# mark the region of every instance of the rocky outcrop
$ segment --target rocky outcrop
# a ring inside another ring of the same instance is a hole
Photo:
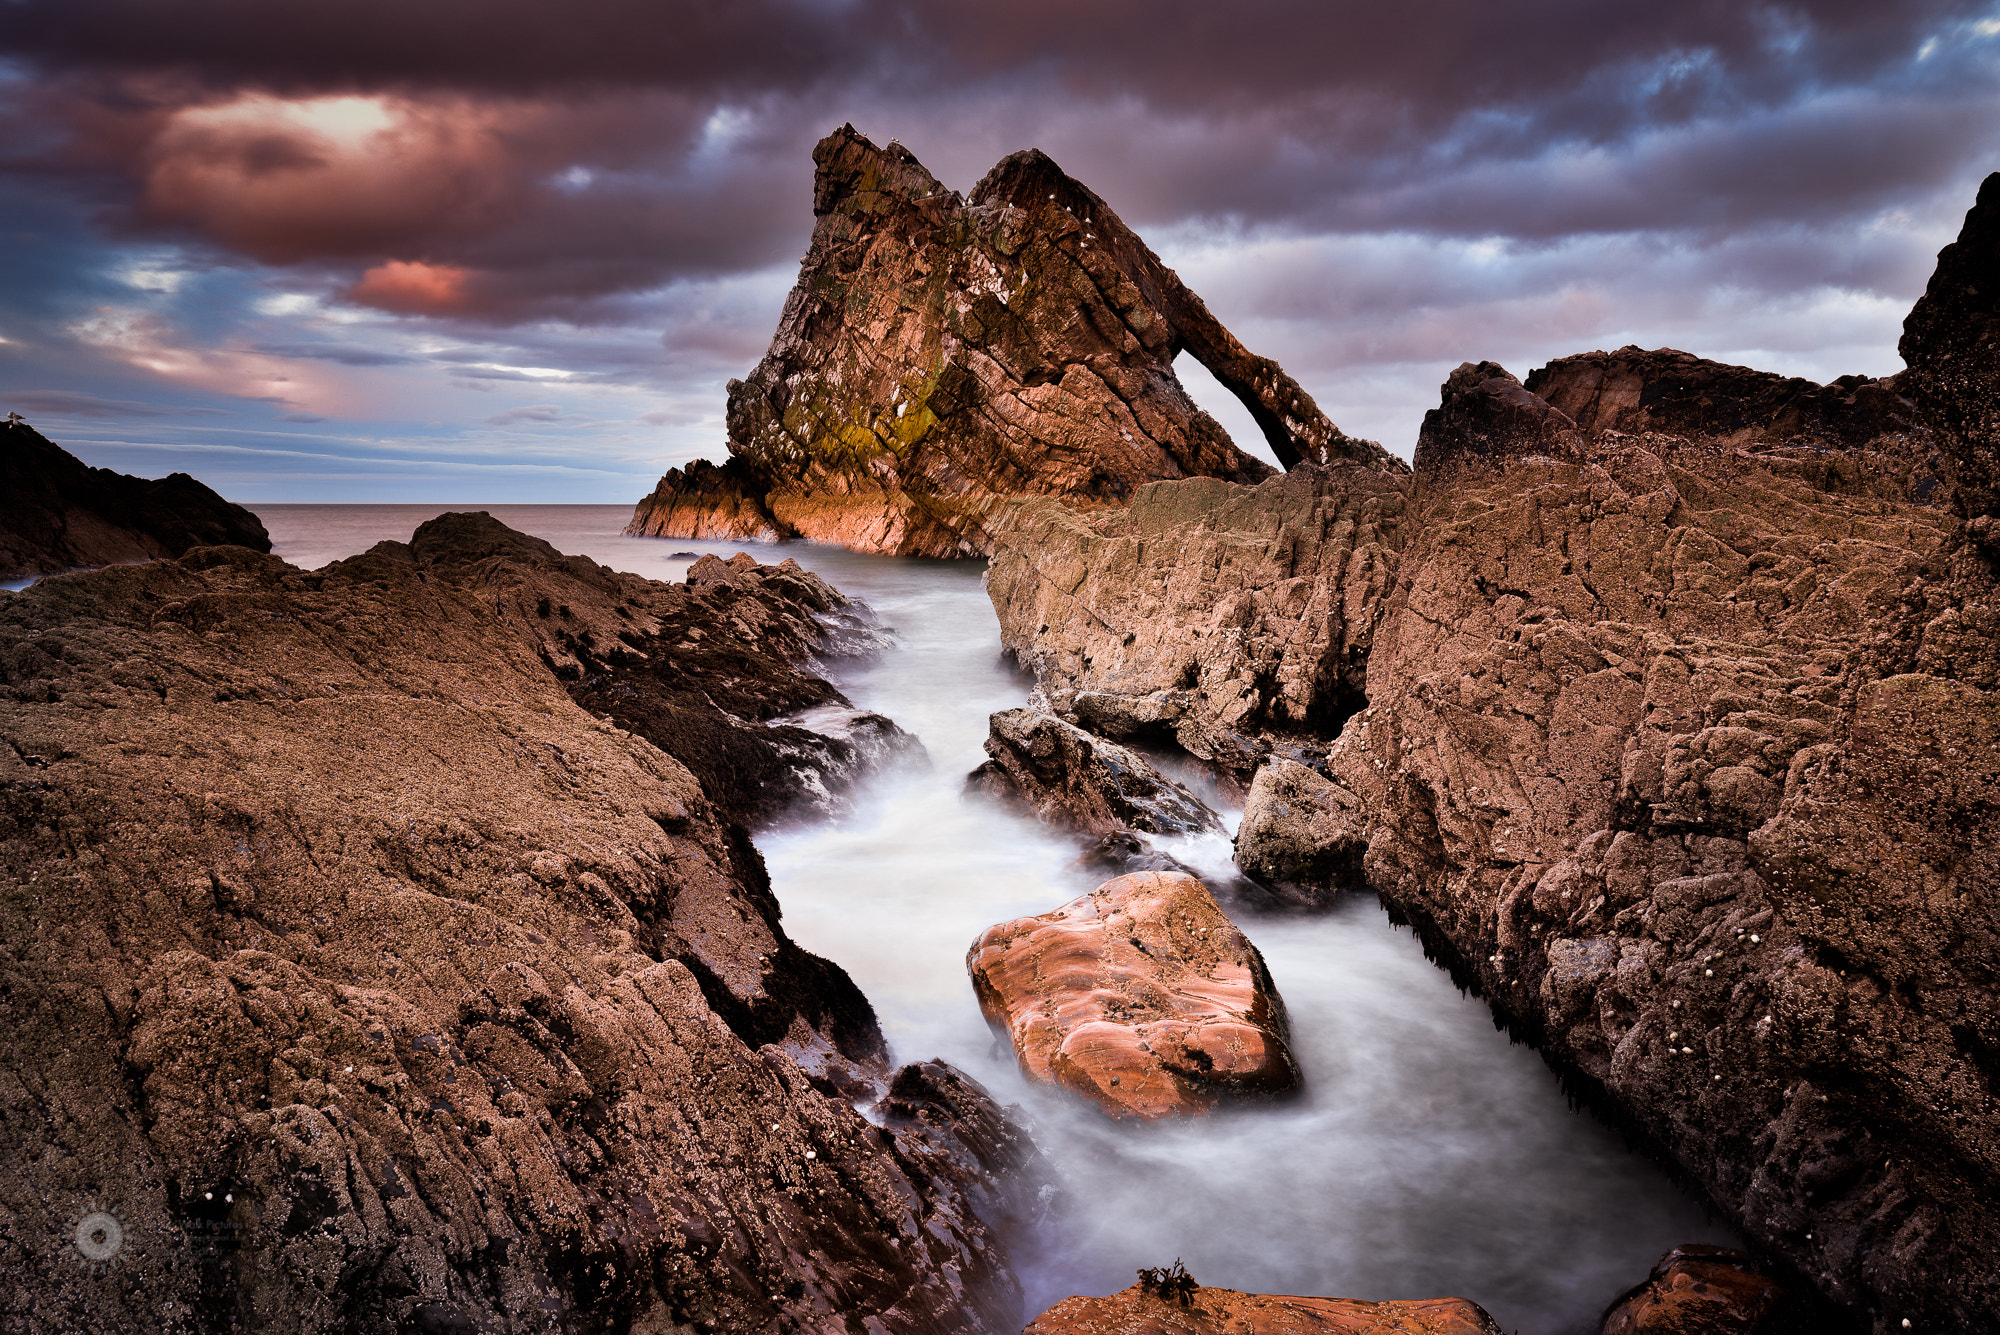
[[[1393,474],[1404,467],[1375,444],[1345,437],[1276,363],[1250,354],[1100,198],[1035,149],[1004,158],[965,199],[942,185],[898,144],[880,149],[846,125],[815,148],[814,237],[768,353],[746,379],[729,383],[729,459],[719,467],[703,462],[670,472],[637,508],[628,533],[653,536],[804,537],[872,551],[931,556],[985,554],[1016,496],[1063,496],[1084,507],[1121,506],[1147,481],[1200,476],[1251,482],[1270,473],[1188,398],[1172,370],[1175,355],[1188,351],[1240,398],[1284,464],[1353,460]]]
[[[658,583],[567,554],[478,512],[445,514],[418,528],[409,545],[383,543],[360,561],[413,563],[422,575],[446,578],[485,598],[584,708],[658,745],[690,769],[727,818],[754,828],[795,814],[841,815],[855,780],[883,765],[923,760],[922,746],[883,715],[858,710],[814,669],[825,659],[871,653],[887,643],[871,612],[791,561],[768,567],[741,553],[726,562],[710,555],[696,562],[681,585]]]
[[[1030,505],[997,544],[987,576],[1005,648],[1033,672],[1046,705],[1111,738],[1165,740],[1246,780],[1273,748],[1302,737],[1323,743],[1360,704],[1367,656],[1401,542],[1408,485],[1375,469],[1299,469],[1251,488],[1206,481],[1143,487],[1125,511],[1088,516],[1049,501]]]
[[[1114,1117],[1147,1119],[1205,1113],[1227,1097],[1275,1095],[1296,1088],[1300,1077],[1290,1053],[1283,1004],[1259,952],[1224,915],[1200,880],[1185,874],[1148,872],[1119,877],[1052,912],[997,925],[982,934],[968,953],[968,968],[987,1023],[1010,1037],[1025,1075],[1042,1083],[1061,1085],[1092,1100]]]
[[[1478,1305],[1460,1298],[1374,1302],[1337,1298],[1253,1294],[1211,1287],[1194,1287],[1183,1302],[1178,1296],[1163,1296],[1142,1283],[1107,1297],[1076,1296],[1065,1299],[1031,1320],[1022,1335],[1321,1335],[1500,1335],[1500,1329]]]
[[[729,639],[756,597],[642,591],[462,516],[312,574],[238,547],[54,578],[0,600],[0,1121],[12,1167],[0,1177],[0,1325],[26,1331],[760,1329],[943,1332],[1014,1329],[1019,1318],[1001,1230],[1031,1148],[976,1086],[938,1063],[891,1071],[872,1012],[842,971],[786,939],[757,855],[691,771],[665,750],[577,707],[551,665],[595,673],[612,625]],[[728,586],[792,575],[736,569]]]
[[[1753,1257],[1733,1250],[1704,1244],[1691,1244],[1673,1249],[1655,1265],[1647,1281],[1619,1298],[1606,1314],[1599,1335],[1795,1335],[1801,1335],[1812,1326],[1782,1285],[1766,1274]]]
[[[1055,717],[1027,708],[992,714],[985,749],[990,759],[970,774],[967,787],[1024,808],[1055,827],[1090,836],[1105,836],[1124,830],[1173,835],[1222,830],[1218,817],[1186,788],[1163,775],[1143,756]]]
[[[1986,1328],[2000,1321],[2000,864],[1983,832],[2000,797],[2000,597],[1985,491],[1996,345],[1983,341],[1993,291],[1977,279],[2000,245],[1994,177],[1907,326],[1905,373],[1817,386],[1663,351],[1595,353],[1551,363],[1522,383],[1488,362],[1455,370],[1426,426],[1407,488],[1359,472],[1294,475],[1252,490],[1201,482],[1157,489],[1187,517],[1122,551],[1118,518],[1044,513],[1033,541],[998,552],[988,578],[1006,639],[1066,718],[1158,719],[1194,750],[1224,728],[1246,739],[1222,758],[1288,743],[1329,788],[1282,769],[1267,784],[1313,795],[1289,825],[1272,809],[1241,847],[1360,861],[1366,883],[1583,1096],[1663,1150],[1783,1272],[1880,1330]],[[1154,590],[1201,586],[1232,562],[1245,589],[1342,588],[1293,625],[1246,606],[1247,650],[1227,645],[1194,596],[1167,604]],[[1353,647],[1340,673],[1294,673],[1297,690],[1201,685],[1210,661],[1285,662],[1284,646],[1308,636]],[[1312,566],[1272,533],[1277,514],[1385,512],[1399,505],[1373,545],[1329,543]],[[1181,682],[1160,682],[1129,647],[1150,626],[1164,661],[1197,664]],[[1126,562],[1116,582],[1090,570],[1096,560]]]
[[[12,582],[73,569],[178,556],[195,546],[228,544],[269,552],[271,544],[264,527],[251,512],[226,500],[184,472],[152,481],[85,465],[11,413],[0,425],[0,537],[0,581]]]

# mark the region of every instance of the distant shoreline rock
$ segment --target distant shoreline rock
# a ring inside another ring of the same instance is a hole
[[[0,581],[11,582],[84,568],[178,556],[197,546],[235,545],[266,553],[272,547],[267,531],[252,512],[225,499],[183,472],[152,481],[86,465],[15,416],[0,422],[0,426]]]

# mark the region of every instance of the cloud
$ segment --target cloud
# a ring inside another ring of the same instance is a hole
[[[412,364],[422,359],[378,349],[330,344],[300,343],[268,343],[255,346],[252,351],[279,358],[322,360],[349,366],[366,367]]]
[[[564,411],[557,405],[540,404],[520,406],[492,415],[485,419],[487,424],[495,426],[508,426],[524,423],[554,423],[564,420]]]
[[[9,409],[30,417],[37,414],[102,419],[181,417],[188,416],[227,416],[225,411],[213,408],[168,406],[154,403],[109,399],[82,392],[54,390],[0,390],[0,397]]]

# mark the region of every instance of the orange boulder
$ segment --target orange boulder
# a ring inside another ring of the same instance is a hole
[[[1024,1072],[1037,1081],[1061,1085],[1089,1097],[1116,1118],[1147,1118],[1206,1113],[1228,1094],[1272,1095],[1297,1087],[1300,1076],[1289,1049],[1284,1007],[1260,954],[1220,909],[1200,880],[1182,873],[1144,872],[1117,878],[1052,912],[996,925],[982,934],[968,953],[968,968],[988,1023],[1009,1034]]]
[[[1337,1298],[1250,1294],[1227,1289],[1196,1287],[1183,1300],[1150,1292],[1143,1284],[1106,1297],[1074,1296],[1059,1302],[1029,1323],[1022,1335],[1314,1335],[1337,1332],[1341,1335],[1500,1335],[1499,1328],[1478,1305],[1461,1298],[1374,1302]]]

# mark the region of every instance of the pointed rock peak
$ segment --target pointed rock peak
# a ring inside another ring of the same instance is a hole
[[[1036,147],[1012,153],[996,164],[974,188],[970,200],[973,205],[1005,204],[1033,212],[1045,206],[1057,210],[1065,210],[1084,220],[1102,212],[1111,221],[1110,210],[1101,198],[1066,173],[1050,156]]]
[[[1471,462],[1496,462],[1537,454],[1569,455],[1576,424],[1495,362],[1463,363],[1452,371],[1441,389],[1441,405],[1425,414],[1416,451],[1416,470],[1420,477]]]
[[[859,195],[887,194],[912,201],[945,192],[943,187],[911,152],[893,140],[887,147],[878,147],[848,123],[824,137],[814,149],[815,175],[814,214],[819,217],[834,211]]]

